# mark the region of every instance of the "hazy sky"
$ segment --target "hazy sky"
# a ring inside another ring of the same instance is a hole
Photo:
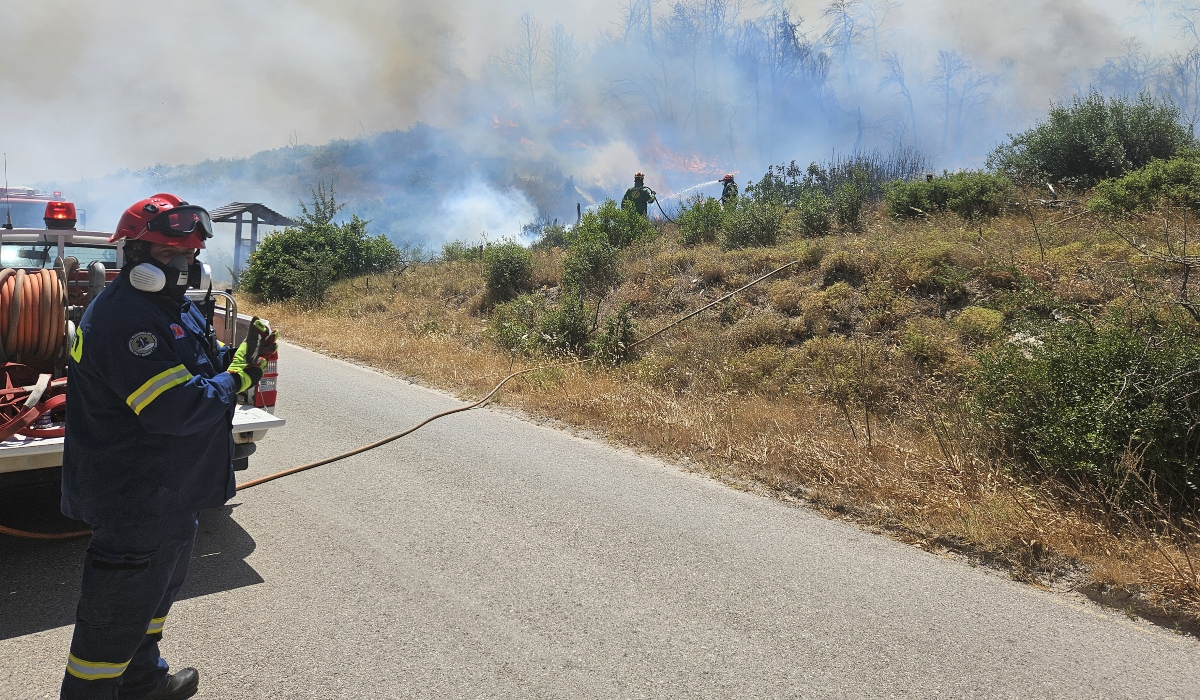
[[[297,141],[310,144],[408,125],[421,118],[434,122],[454,117],[429,108],[438,92],[479,76],[486,57],[510,37],[517,16],[530,10],[548,25],[559,19],[585,43],[617,20],[619,2],[389,2],[382,0],[194,0],[190,2],[131,0],[89,2],[0,0],[0,149],[8,153],[9,180],[14,184],[97,176],[117,169],[245,155]],[[1009,71],[1019,88],[1012,97],[1034,114],[1063,89],[1073,71],[1085,70],[1122,51],[1125,39],[1135,35],[1158,50],[1177,35],[1165,28],[1166,2],[1158,2],[1158,27],[1132,2],[1068,0],[1012,0],[1006,3],[959,0],[909,0],[888,18],[894,44],[919,48],[957,48],[988,71]],[[801,0],[793,6],[811,28],[819,22],[823,2]],[[742,14],[756,14],[762,7],[746,1]]]

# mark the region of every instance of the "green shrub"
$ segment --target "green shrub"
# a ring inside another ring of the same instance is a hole
[[[968,220],[999,215],[1002,211],[1012,189],[1011,181],[1003,175],[974,171],[953,174],[945,173],[939,177],[924,181],[898,181],[889,183],[886,189],[886,197],[889,213],[900,218],[910,218],[922,215],[950,211]]]
[[[558,304],[550,304],[545,297],[532,294],[522,295],[511,301],[500,303],[493,308],[490,324],[490,334],[497,344],[510,351],[528,354],[548,353],[590,356],[610,364],[618,364],[628,359],[631,346],[635,340],[637,327],[628,304],[621,305],[615,313],[606,317],[601,324],[602,330],[596,333],[595,313],[576,292],[572,291],[561,296]]]
[[[465,242],[456,240],[444,243],[438,258],[444,262],[454,262],[472,260],[480,259],[482,246],[478,246],[470,245]]]
[[[833,201],[823,193],[819,191],[811,191],[801,194],[796,200],[796,211],[801,230],[805,236],[814,237],[827,235],[831,229],[832,221]]]
[[[697,196],[680,213],[677,220],[681,233],[681,243],[686,246],[693,246],[705,243],[712,243],[716,241],[720,233],[724,216],[724,212],[719,201],[711,197],[703,197]]]
[[[1166,160],[1154,160],[1144,167],[1130,172],[1121,177],[1104,180],[1097,185],[1087,207],[1093,212],[1110,215],[1118,215],[1151,210],[1162,204],[1186,208],[1200,213],[1200,163],[1195,152],[1190,152],[1183,157]]]
[[[491,335],[501,347],[514,352],[529,352],[538,346],[538,338],[535,331],[545,307],[545,299],[540,296],[528,294],[522,295],[511,301],[496,304],[492,311],[490,322]]]
[[[497,343],[509,350],[529,353],[546,352],[582,355],[595,354],[614,363],[624,359],[633,334],[633,322],[626,306],[614,316],[605,319],[603,333],[595,337],[601,302],[618,279],[620,251],[610,243],[607,234],[598,227],[576,227],[567,237],[567,253],[564,260],[563,287],[557,303],[550,304],[543,296],[523,295],[509,302],[497,304],[492,313],[491,332]],[[485,258],[502,247],[496,246],[488,249]],[[529,252],[516,245],[527,257]]]
[[[1152,474],[1160,496],[1176,503],[1196,500],[1200,464],[1200,406],[1200,351],[1194,339],[1177,328],[1149,330],[1128,322],[1108,323],[1095,328],[1080,322],[1052,325],[1036,335],[1026,335],[983,355],[974,383],[979,408],[986,420],[998,430],[1008,448],[1030,466],[1075,480],[1099,485],[1110,493],[1133,497],[1145,495],[1144,489],[1120,468],[1128,454],[1141,455],[1143,467]]]
[[[1192,129],[1183,122],[1180,109],[1168,101],[1159,102],[1144,94],[1135,100],[1117,97],[1106,100],[1100,93],[1093,92],[1085,98],[1076,96],[1068,103],[1052,104],[1047,120],[1018,135],[1009,135],[1010,143],[999,146],[988,156],[988,167],[1024,184],[1039,185],[1046,181],[1078,188],[1091,187],[1102,179],[1119,176],[1130,170],[1144,166],[1154,159],[1167,159],[1194,144]]]
[[[593,330],[593,317],[582,297],[576,293],[568,293],[563,295],[558,305],[546,309],[538,323],[537,329],[539,345],[544,349],[553,352],[582,354],[590,341]]]
[[[538,239],[530,248],[541,250],[548,250],[554,248],[565,248],[567,244],[568,229],[564,224],[553,223],[542,227]]]
[[[843,227],[853,230],[861,228],[863,211],[867,203],[868,190],[855,181],[849,181],[838,186],[834,193],[832,200],[832,209],[838,224]]]
[[[619,273],[620,251],[612,245],[604,232],[595,228],[579,226],[574,230],[569,238],[567,253],[564,260],[563,281],[567,289],[576,290],[581,297],[603,297],[612,286],[617,282]]]
[[[574,232],[585,231],[591,233],[602,233],[611,245],[616,248],[624,248],[638,240],[651,236],[656,231],[647,218],[638,214],[631,204],[623,209],[612,200],[608,199],[594,211],[584,213]]]
[[[740,196],[735,205],[725,210],[725,223],[722,230],[721,245],[727,250],[751,247],[766,247],[776,245],[782,228],[783,212],[782,206]]]
[[[532,287],[533,267],[533,259],[529,250],[512,241],[494,245],[486,246],[483,255],[483,263],[486,288],[488,297],[493,301],[503,301],[511,299]]]
[[[368,222],[353,215],[348,223],[336,224],[331,221],[344,206],[337,204],[332,188],[327,192],[320,185],[313,193],[313,209],[301,202],[302,215],[297,217],[295,225],[275,234],[266,236],[250,257],[249,265],[240,280],[242,288],[269,301],[298,299],[307,303],[319,303],[330,286],[338,280],[359,275],[385,272],[395,268],[401,258],[398,249],[384,236],[370,237],[367,232]]]
[[[260,295],[267,301],[298,300],[307,304],[321,303],[329,287],[342,276],[342,264],[326,237],[314,231],[290,227],[281,232],[265,237],[257,249],[250,255],[249,264],[240,280],[241,287],[247,291]]]

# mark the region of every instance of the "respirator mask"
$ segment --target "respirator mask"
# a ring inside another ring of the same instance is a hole
[[[134,288],[144,292],[155,293],[161,292],[174,299],[182,300],[187,288],[208,289],[211,285],[211,267],[197,259],[189,265],[186,255],[177,255],[166,266],[157,261],[143,262],[133,267],[129,273],[129,281]]]
[[[186,255],[176,255],[165,265],[151,258],[132,267],[129,273],[129,280],[134,288],[144,292],[163,293],[172,299],[183,300],[187,288],[206,289],[211,288],[211,268],[197,259],[189,265]],[[152,218],[147,224],[147,230],[159,233],[170,238],[181,239],[198,234],[200,241],[213,237],[210,214],[201,207],[181,202],[178,206],[163,211]],[[148,210],[155,205],[146,204]],[[149,258],[148,252],[143,254],[145,258]]]

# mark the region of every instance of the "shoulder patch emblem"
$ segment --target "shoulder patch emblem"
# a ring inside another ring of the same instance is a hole
[[[145,357],[154,352],[158,345],[158,341],[155,335],[149,332],[140,332],[133,335],[129,340],[128,345],[130,352],[139,357]]]
[[[185,330],[178,324],[172,323],[170,327],[175,338],[180,339],[184,338],[186,334]]]

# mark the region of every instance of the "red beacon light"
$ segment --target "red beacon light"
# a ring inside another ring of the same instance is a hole
[[[75,207],[73,203],[52,201],[47,203],[44,215],[44,220],[45,224],[48,229],[74,229],[77,221]]]

